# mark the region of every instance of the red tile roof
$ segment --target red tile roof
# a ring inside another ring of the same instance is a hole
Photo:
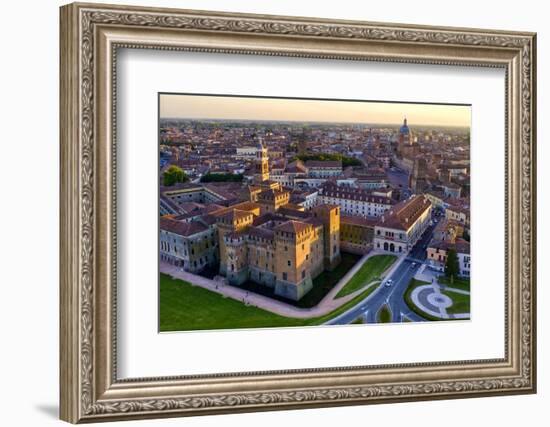
[[[280,231],[295,234],[305,231],[310,229],[311,225],[300,221],[291,220],[279,225],[274,228],[275,231]]]
[[[208,227],[202,223],[197,221],[185,222],[179,221],[165,217],[160,217],[160,230],[166,231],[183,236],[190,236],[207,230]]]
[[[383,215],[380,220],[380,226],[394,229],[407,230],[411,227],[426,210],[430,208],[431,203],[428,199],[421,195],[416,195],[408,199],[397,204]]]

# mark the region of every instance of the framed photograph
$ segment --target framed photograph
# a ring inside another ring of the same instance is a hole
[[[61,7],[61,220],[60,347],[61,418],[71,423],[528,393],[536,391],[536,212],[535,151],[536,35],[529,33],[87,4],[73,4]]]

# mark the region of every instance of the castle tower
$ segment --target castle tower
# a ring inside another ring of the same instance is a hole
[[[227,247],[228,240],[226,240],[224,236],[246,230],[252,223],[255,215],[251,212],[235,209],[232,210],[216,218],[216,222],[218,230],[218,239],[220,255],[220,274],[226,275],[228,271],[228,265],[230,268],[230,263],[228,263],[228,258]]]
[[[300,300],[313,286],[310,268],[311,262],[311,243],[313,231],[312,225],[300,221],[290,220],[275,227],[275,273],[276,277],[275,284],[275,294],[294,300]]]
[[[340,208],[336,205],[329,205],[326,204],[317,206],[313,209],[314,213],[314,217],[319,219],[323,222],[324,240],[324,262],[326,270],[333,270],[339,263],[341,259],[340,248]]]
[[[269,166],[267,150],[260,138],[257,148],[255,169],[254,180],[258,183],[263,183],[269,180]]]
[[[266,213],[272,213],[276,212],[279,208],[289,203],[290,197],[290,192],[286,190],[269,188],[262,191],[257,194],[257,202],[260,206],[260,214],[262,215]]]
[[[225,256],[220,263],[220,269],[225,271],[226,278],[230,284],[238,286],[242,285],[248,278],[248,263],[246,241],[245,235],[243,233],[235,232],[231,232],[224,235]],[[221,267],[223,263],[223,268]]]

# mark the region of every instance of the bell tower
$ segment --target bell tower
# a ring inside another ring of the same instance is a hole
[[[263,183],[269,180],[269,167],[267,149],[260,138],[257,148],[256,157],[255,171],[254,176],[256,183]]]

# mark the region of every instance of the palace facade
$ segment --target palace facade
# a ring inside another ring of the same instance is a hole
[[[418,241],[429,225],[431,218],[431,212],[432,206],[430,201],[422,195],[416,195],[395,205],[381,217],[374,231],[374,248],[389,252],[405,253],[409,251]]]

